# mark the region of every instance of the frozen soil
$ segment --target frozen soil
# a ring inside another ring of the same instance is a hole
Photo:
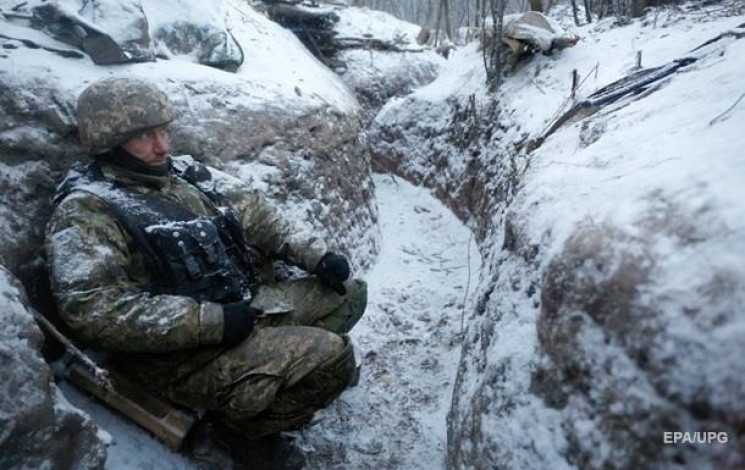
[[[446,415],[450,405],[454,377],[459,358],[463,307],[478,280],[480,257],[469,230],[447,209],[424,189],[390,176],[374,175],[383,245],[378,261],[370,272],[361,276],[369,283],[369,302],[366,314],[351,334],[363,357],[362,374],[358,387],[348,390],[326,410],[322,410],[308,427],[294,433],[298,443],[307,452],[310,469],[436,469],[445,467],[446,446]],[[135,425],[63,384],[63,391],[72,403],[86,412],[114,439],[105,468],[112,470],[137,469],[197,469],[196,463],[170,451]]]

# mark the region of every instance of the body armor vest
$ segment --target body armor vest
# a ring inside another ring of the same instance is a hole
[[[254,258],[237,214],[214,189],[209,171],[201,163],[178,169],[174,164],[174,172],[204,194],[212,202],[213,216],[199,215],[154,193],[143,193],[106,179],[96,162],[90,164],[76,166],[62,184],[55,199],[56,204],[73,191],[80,190],[94,194],[102,200],[130,236],[136,247],[143,255],[151,280],[143,289],[154,294],[186,295],[200,301],[227,303],[251,298],[255,287]]]

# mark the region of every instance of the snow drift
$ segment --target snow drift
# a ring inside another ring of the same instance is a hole
[[[376,165],[427,185],[477,230],[485,263],[478,295],[470,314],[449,417],[449,468],[739,468],[743,466],[742,431],[745,422],[743,368],[745,318],[741,307],[745,294],[745,225],[742,182],[745,176],[741,155],[745,107],[731,108],[743,91],[741,76],[745,45],[740,32],[718,43],[712,52],[660,84],[559,129],[537,150],[528,154],[526,142],[541,135],[569,104],[570,73],[575,68],[585,80],[580,92],[583,97],[633,71],[636,50],[643,49],[644,65],[652,68],[680,58],[702,43],[744,23],[734,8],[723,8],[718,15],[706,16],[699,11],[664,12],[619,28],[609,19],[578,31],[584,39],[570,50],[517,63],[494,102],[484,93],[480,52],[473,45],[458,52],[434,83],[382,109],[372,133]],[[726,431],[727,443],[665,445],[665,431]]]

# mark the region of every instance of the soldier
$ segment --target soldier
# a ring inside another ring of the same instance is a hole
[[[78,99],[78,130],[83,147],[93,158],[93,163],[75,165],[57,191],[54,214],[48,224],[46,244],[53,292],[62,318],[82,343],[109,353],[116,366],[144,386],[185,407],[204,410],[234,436],[239,435],[248,445],[258,442],[263,449],[275,446],[278,433],[307,423],[315,411],[326,406],[357,378],[352,345],[346,334],[360,318],[366,306],[366,284],[349,278],[350,270],[346,257],[329,252],[324,241],[300,230],[277,212],[262,196],[226,174],[183,157],[171,158],[166,127],[175,116],[167,95],[149,82],[115,77],[92,84]],[[272,262],[278,259],[315,275],[284,281],[275,280]]]

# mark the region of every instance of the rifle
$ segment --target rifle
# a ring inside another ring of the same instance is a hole
[[[46,331],[63,345],[69,358],[63,368],[62,377],[80,389],[94,396],[152,433],[175,452],[180,448],[186,436],[197,420],[196,416],[190,411],[176,408],[170,403],[158,396],[151,394],[112,367],[103,368],[97,364],[38,311],[31,309],[34,318]]]

